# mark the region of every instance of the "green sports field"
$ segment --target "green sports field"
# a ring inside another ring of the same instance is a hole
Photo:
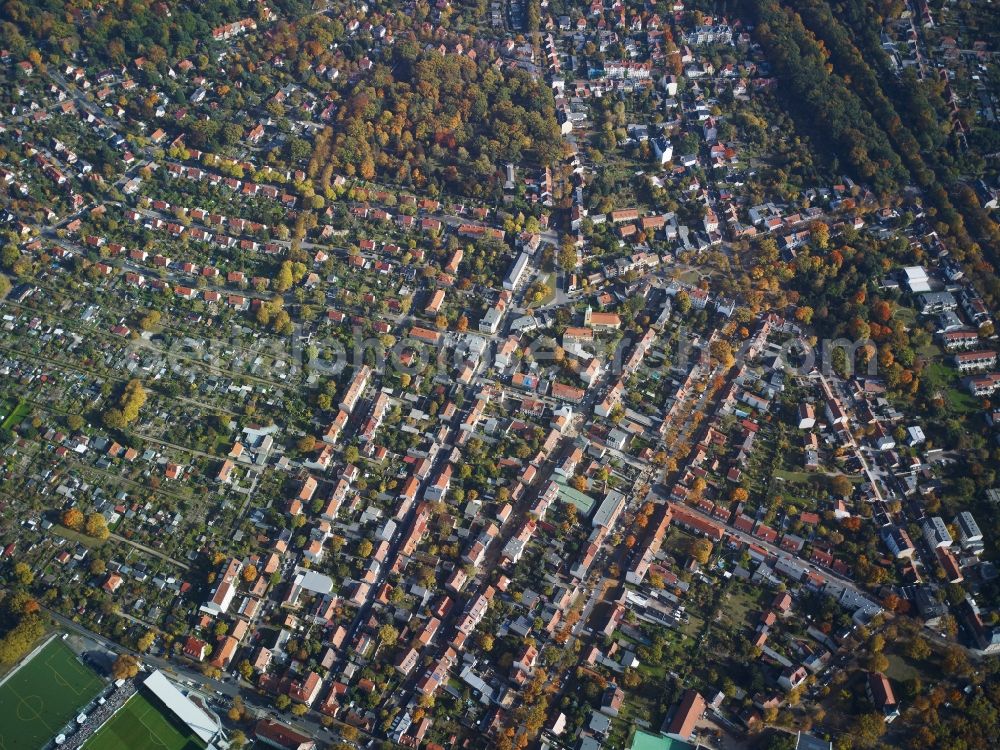
[[[0,750],[32,750],[42,747],[76,716],[79,710],[99,693],[105,682],[80,660],[58,637],[50,642],[0,686]]]
[[[83,750],[120,750],[124,748],[141,748],[145,750],[202,750],[205,746],[187,727],[175,721],[143,694],[137,693],[128,700],[123,707],[84,744]]]

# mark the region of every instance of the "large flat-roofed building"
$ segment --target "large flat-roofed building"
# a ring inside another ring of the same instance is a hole
[[[515,289],[521,281],[527,268],[530,257],[528,253],[522,252],[513,265],[503,283],[504,289],[510,291]]]
[[[953,540],[948,530],[946,525],[941,517],[932,517],[924,520],[922,527],[923,534],[927,543],[932,549],[940,547],[949,547]]]
[[[210,748],[221,737],[222,728],[216,719],[186,696],[157,669],[143,681],[142,686],[154,696]]]
[[[922,267],[918,266],[904,268],[904,273],[905,283],[912,293],[916,293],[929,292],[931,288],[926,270]]]
[[[607,494],[595,513],[592,523],[594,527],[612,528],[621,512],[625,506],[626,496],[620,493],[611,489]]]
[[[957,516],[954,524],[958,527],[960,540],[963,546],[970,546],[983,541],[983,535],[977,523],[972,515],[969,511],[962,511]]]

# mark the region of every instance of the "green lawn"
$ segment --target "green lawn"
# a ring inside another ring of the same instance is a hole
[[[97,548],[104,544],[106,540],[100,540],[94,537],[89,536],[81,532],[70,529],[60,524],[54,524],[51,529],[52,533],[71,541],[79,543],[90,548]]]
[[[539,305],[547,305],[555,299],[556,293],[557,274],[553,273],[549,273],[539,278],[539,280],[546,286],[547,290],[546,294],[540,302]]]
[[[10,432],[15,427],[26,417],[30,410],[30,406],[24,401],[19,401],[11,410],[9,402],[0,403],[0,412],[4,417],[0,422],[0,431]]]
[[[176,721],[141,693],[137,693],[106,723],[84,744],[85,750],[119,750],[123,748],[143,748],[149,750],[201,750],[205,745],[187,727]]]
[[[746,626],[750,619],[750,613],[755,612],[759,609],[757,592],[750,592],[738,590],[734,587],[728,594],[723,595],[721,610],[724,618],[736,629]]]
[[[980,408],[980,401],[960,387],[960,380],[957,371],[938,361],[928,363],[923,372],[922,376],[930,386],[941,391],[953,411],[962,414],[969,414],[977,412]]]
[[[895,654],[888,654],[889,663],[889,667],[886,671],[887,676],[896,681],[901,681],[921,677],[920,670],[911,663],[910,660],[901,655]]]
[[[78,659],[75,653],[57,638],[50,642],[26,664],[19,669],[0,686],[0,750],[12,750],[16,748],[41,748],[77,715],[78,710],[91,701],[100,691],[104,684],[102,679]]]
[[[17,402],[9,400],[3,397],[0,397],[0,424],[3,424],[9,415],[14,410]]]

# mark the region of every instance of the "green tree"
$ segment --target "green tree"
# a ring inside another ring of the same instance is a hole
[[[875,653],[870,656],[867,663],[867,668],[873,672],[883,672],[888,669],[889,663],[888,659],[883,653]]]
[[[693,558],[703,565],[707,563],[711,555],[713,547],[712,543],[708,540],[704,538],[698,538],[693,540],[690,546],[690,553]]]
[[[908,658],[919,661],[926,659],[930,656],[931,652],[930,646],[925,638],[918,636],[910,640],[905,649],[905,653]]]
[[[292,272],[292,266],[291,261],[285,261],[282,264],[274,280],[274,287],[277,292],[282,293],[289,290],[292,286],[294,282]]]
[[[28,564],[24,562],[17,562],[14,567],[14,574],[19,583],[24,586],[28,586],[33,582],[34,578],[33,572]]]
[[[679,291],[674,298],[677,309],[681,314],[685,314],[689,312],[692,304],[689,292],[683,291]]]
[[[558,259],[560,267],[567,271],[573,271],[576,267],[578,259],[578,254],[573,242],[565,242],[560,247]]]
[[[715,361],[728,370],[736,363],[731,344],[727,341],[723,339],[715,339],[710,345],[710,352]]]
[[[857,744],[864,748],[874,747],[886,730],[886,726],[883,717],[874,713],[865,714],[858,718],[853,733],[856,740]]]
[[[161,318],[161,313],[156,310],[151,310],[140,319],[140,328],[144,331],[152,331],[160,324]]]
[[[378,633],[380,641],[384,644],[390,646],[394,645],[397,641],[399,636],[399,632],[395,627],[387,623],[380,627]]]

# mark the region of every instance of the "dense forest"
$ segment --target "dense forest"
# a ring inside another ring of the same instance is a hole
[[[195,4],[171,0],[153,3],[142,0],[122,0],[98,5],[78,0],[41,0],[30,2],[11,0],[0,7],[0,44],[23,59],[34,49],[48,57],[57,54],[65,57],[79,50],[97,64],[123,65],[141,55],[147,55],[153,64],[190,55],[210,38],[213,27],[245,17],[256,18],[262,6],[242,0],[208,0]]]
[[[519,69],[495,70],[484,60],[478,61],[462,55],[443,55],[423,49],[413,40],[395,45],[389,58],[347,92],[336,125],[317,138],[308,173],[320,179],[323,188],[335,172],[370,179],[375,177],[437,194],[443,189],[476,197],[494,197],[500,167],[506,162],[534,161],[546,165],[559,157],[561,146],[551,91],[544,82]]]
[[[788,88],[788,102],[794,114],[814,133],[826,132],[827,138],[815,138],[816,143],[827,143],[834,156],[844,155],[847,166],[861,179],[870,182],[878,192],[889,193],[906,181],[906,171],[882,129],[877,125],[867,107],[842,78],[834,74],[829,52],[804,25],[799,15],[782,7],[770,0],[756,0],[754,5],[759,23],[756,32],[757,38],[775,67],[775,71]]]
[[[801,127],[813,133],[815,143],[828,143],[831,157],[842,160],[856,177],[870,184],[887,199],[912,183],[925,190],[925,203],[935,229],[958,260],[978,274],[986,298],[994,303],[1000,300],[1000,282],[993,270],[1000,265],[1000,230],[979,205],[969,187],[962,180],[969,177],[967,170],[978,166],[974,155],[964,155],[960,162],[953,154],[955,147],[938,89],[907,74],[898,79],[889,72],[873,26],[877,18],[868,12],[865,5],[854,0],[835,6],[850,22],[842,23],[824,0],[805,0],[797,5],[797,12],[780,6],[772,0],[750,0],[759,24],[755,34],[783,81],[788,81],[786,103]]]

